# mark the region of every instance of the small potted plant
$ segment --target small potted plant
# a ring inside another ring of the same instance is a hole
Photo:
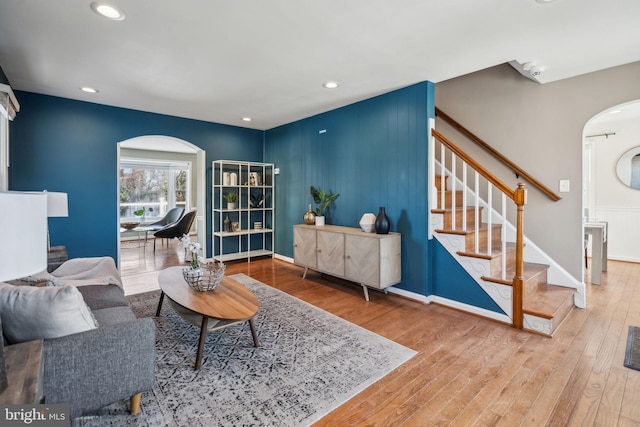
[[[236,209],[236,204],[238,196],[237,193],[228,193],[223,196],[227,202],[227,209]]]
[[[310,192],[314,201],[318,206],[315,211],[316,213],[315,224],[319,226],[325,224],[325,218],[324,213],[329,207],[339,196],[339,194],[333,193],[328,193],[323,189],[318,189],[313,186],[310,187]]]
[[[145,207],[141,207],[141,208],[135,211],[134,210],[134,215],[137,217],[139,222],[144,222],[144,216],[146,211]]]

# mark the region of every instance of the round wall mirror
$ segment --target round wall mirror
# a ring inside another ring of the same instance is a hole
[[[622,183],[631,188],[640,190],[640,146],[631,149],[624,153],[619,159],[616,165],[616,174]]]

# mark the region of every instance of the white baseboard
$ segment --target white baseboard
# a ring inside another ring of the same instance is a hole
[[[413,292],[393,287],[385,288],[390,293],[394,294],[419,302],[426,304],[435,303],[469,313],[501,322],[511,324],[512,320],[507,315],[473,306],[434,295],[426,296]],[[290,263],[294,263],[293,258],[288,257],[274,253],[274,258]]]
[[[393,287],[390,287],[385,289],[390,293],[391,293],[413,300],[427,304],[431,303],[431,296],[427,296],[423,295],[397,288]]]
[[[292,264],[294,263],[294,259],[290,257],[288,257],[275,253],[274,253],[273,257],[280,260],[291,263]]]
[[[509,324],[512,324],[512,320],[507,315],[488,310],[438,296],[432,295],[431,298],[431,302],[474,314],[483,317]]]

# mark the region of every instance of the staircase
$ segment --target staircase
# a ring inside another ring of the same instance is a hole
[[[487,171],[478,172],[474,166],[473,161],[447,140],[447,148],[452,151],[450,160],[443,147],[440,160],[431,159],[432,188],[438,196],[431,200],[431,228],[433,235],[457,260],[476,282],[496,303],[505,313],[504,319],[517,327],[551,337],[576,304],[584,307],[584,291],[577,282],[522,235],[519,240],[518,233],[522,233],[522,224],[512,225],[507,222],[505,194],[509,195],[509,188],[494,178],[490,179],[488,190],[484,191],[486,201],[479,196],[479,174]],[[496,212],[492,196],[496,189],[503,191],[501,212]],[[467,167],[469,163],[476,176],[472,183],[467,182]],[[521,272],[518,276],[518,240],[520,242]],[[444,138],[433,130],[434,135],[442,146]],[[549,283],[550,270],[556,283]],[[526,197],[521,183],[523,204]],[[522,215],[518,215],[516,222],[521,222]],[[462,166],[456,164],[462,157]]]

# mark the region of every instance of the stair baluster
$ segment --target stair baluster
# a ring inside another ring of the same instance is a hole
[[[476,224],[476,231],[474,235],[474,250],[476,253],[480,253],[479,242],[479,233],[477,231],[478,224]],[[480,176],[478,172],[479,171],[475,171],[475,181],[474,192],[477,196],[479,193]],[[479,197],[475,197],[475,210],[474,210],[476,222],[480,222],[478,220],[480,213],[479,205],[480,207]]]
[[[463,182],[462,187],[463,191],[462,206],[463,206],[462,213],[462,221],[463,231],[467,231],[467,208],[466,210],[467,202],[467,193],[466,189],[468,188],[467,179],[467,163],[463,161],[462,164],[462,170]],[[474,221],[476,228],[477,226],[477,221]]]
[[[506,263],[507,255],[506,257],[507,249],[507,244],[506,227],[502,226],[501,229],[501,252],[503,255],[501,258],[501,276],[502,280],[506,280]],[[502,218],[506,218],[506,195],[502,192],[502,205],[501,214]]]
[[[579,288],[560,283],[556,285],[548,283],[547,271],[550,266],[537,260],[548,259],[532,242],[531,253],[527,252],[533,260],[524,264],[524,206],[526,202],[526,190],[521,182],[515,190],[506,185],[475,160],[432,128],[433,139],[429,151],[429,181],[438,193],[429,199],[433,216],[429,234],[437,238],[504,312],[490,316],[498,320],[509,322],[516,328],[531,330],[550,336],[574,306],[574,290]],[[507,197],[514,202],[516,220],[513,226],[507,220]],[[471,167],[474,173],[470,183],[467,167]],[[438,142],[440,146],[440,155],[436,156]]]

